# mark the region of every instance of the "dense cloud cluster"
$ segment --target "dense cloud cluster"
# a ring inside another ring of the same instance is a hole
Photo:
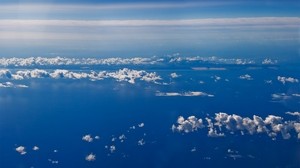
[[[300,123],[296,121],[284,121],[282,117],[271,115],[268,116],[264,119],[258,116],[254,115],[252,119],[248,117],[242,117],[238,115],[234,114],[230,115],[226,113],[220,112],[221,113],[216,113],[214,118],[206,118],[206,125],[201,119],[197,119],[195,116],[191,116],[186,120],[181,116],[177,119],[177,124],[172,126],[172,130],[178,132],[184,132],[186,133],[195,131],[202,128],[207,127],[208,129],[208,136],[212,137],[216,137],[225,136],[226,132],[234,133],[239,132],[243,135],[247,133],[251,135],[256,134],[266,134],[274,140],[278,134],[281,134],[283,139],[290,139],[292,135],[290,134],[294,131],[298,135],[298,139],[300,139]],[[290,114],[296,115],[299,113],[291,113]]]
[[[293,83],[297,83],[300,81],[298,79],[290,77],[286,77],[278,76],[277,79],[278,81],[284,84],[288,82]]]
[[[184,132],[187,133],[197,131],[197,129],[200,129],[204,127],[202,119],[198,119],[194,116],[191,116],[186,119],[184,117],[180,116],[179,116],[177,120],[177,125],[172,125],[172,131],[180,132]]]
[[[62,79],[87,79],[93,81],[106,79],[104,78],[112,78],[117,80],[118,81],[123,81],[128,82],[132,84],[134,84],[136,79],[140,79],[142,81],[157,83],[158,84],[157,80],[161,80],[161,77],[159,76],[154,72],[147,72],[143,70],[133,70],[126,68],[113,72],[101,71],[100,72],[92,71],[88,72],[82,71],[72,71],[60,69],[52,70],[50,71],[38,69],[28,70],[19,70],[15,72],[14,73],[7,69],[1,69],[0,72],[0,79],[20,80],[29,79],[43,78]]]

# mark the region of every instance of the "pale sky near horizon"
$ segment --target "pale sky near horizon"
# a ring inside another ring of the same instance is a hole
[[[186,56],[190,55],[232,57],[268,57],[280,59],[299,59],[299,33],[300,23],[299,12],[300,6],[298,1],[274,1],[269,0],[259,1],[238,1],[234,0],[220,1],[152,1],[97,1],[93,0],[83,1],[56,0],[38,1],[33,0],[11,1],[0,1],[0,57],[57,56],[79,57],[146,56],[151,56],[155,55],[162,56],[166,54],[179,53]]]

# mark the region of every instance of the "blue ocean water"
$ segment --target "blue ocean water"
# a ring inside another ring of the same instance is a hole
[[[138,80],[133,84],[123,81],[118,81],[111,79],[92,81],[85,79],[51,79],[47,78],[29,79],[13,82],[27,85],[29,88],[0,88],[0,167],[6,168],[27,167],[127,167],[251,167],[300,167],[300,145],[296,132],[291,131],[291,138],[283,139],[280,134],[274,140],[266,134],[246,134],[226,132],[226,137],[208,137],[206,128],[187,133],[171,131],[172,125],[176,124],[178,116],[195,116],[199,118],[214,117],[216,113],[223,112],[251,118],[255,115],[265,118],[269,115],[281,116],[287,121],[292,120],[299,123],[299,118],[285,113],[300,111],[299,83],[287,82],[283,84],[276,80],[278,76],[291,76],[296,79],[300,79],[299,69],[288,65],[274,66],[218,65],[220,67],[225,67],[225,70],[195,70],[190,67],[195,65],[158,66],[120,65],[111,67],[93,67],[93,71],[103,70],[112,71],[124,68],[143,70],[150,72],[156,72],[166,84],[156,84]],[[201,91],[214,96],[158,96],[158,93],[183,93],[191,91]],[[99,135],[100,139],[95,138],[90,143],[82,140],[83,136],[89,134],[94,137]],[[96,154],[96,160],[89,162],[84,158],[91,153]],[[284,93],[289,98],[275,99],[271,95]],[[19,146],[25,146],[26,154],[22,155],[15,150]],[[245,80],[239,78],[247,73],[253,79]],[[170,77],[171,72],[180,76],[176,78]],[[77,67],[63,67],[73,71]],[[31,150],[33,146],[38,146],[39,150]],[[110,146],[115,146],[115,151],[110,151]],[[137,143],[143,139],[143,146]],[[122,142],[121,134],[126,137]],[[7,78],[0,81],[6,82]],[[273,82],[268,84],[269,79]],[[139,127],[142,122],[144,126]]]

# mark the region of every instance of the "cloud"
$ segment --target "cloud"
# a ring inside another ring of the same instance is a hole
[[[116,148],[114,145],[111,145],[109,148],[110,152],[113,153],[115,152]]]
[[[278,81],[284,84],[287,82],[293,83],[297,83],[300,81],[298,79],[290,77],[284,77],[278,76],[277,79]]]
[[[93,140],[93,139],[89,133],[88,135],[84,135],[82,138],[82,140],[88,142],[92,142]]]
[[[177,124],[176,125],[172,125],[172,131],[175,132],[183,132],[187,133],[197,131],[197,129],[199,129],[203,127],[203,123],[202,119],[198,119],[194,116],[192,116],[188,117],[185,121],[184,117],[180,116],[179,116],[177,120]]]
[[[177,120],[177,124],[172,126],[173,132],[183,132],[187,133],[196,131],[199,129],[208,128],[208,137],[221,137],[225,136],[225,133],[229,133],[233,134],[238,132],[242,135],[247,134],[251,135],[260,134],[265,134],[271,138],[275,140],[279,133],[283,139],[291,139],[293,131],[298,134],[298,139],[300,139],[300,123],[296,121],[285,121],[281,116],[268,115],[264,120],[259,116],[253,115],[252,119],[248,117],[242,117],[238,115],[234,114],[231,115],[223,112],[218,112],[220,113],[216,113],[214,118],[205,117],[206,123],[201,120],[203,119],[198,119],[194,116],[190,116],[186,121],[181,115]],[[296,115],[298,113],[291,113]]]
[[[214,97],[214,95],[205,93],[206,92],[193,91],[190,91],[181,93],[177,92],[156,92],[156,94],[154,95],[159,96],[180,96],[191,97],[195,96],[210,97]]]
[[[3,83],[0,83],[0,88],[28,88],[28,86],[27,85],[17,84],[18,85],[11,83],[13,82],[7,82]]]
[[[37,151],[39,150],[39,147],[38,146],[34,146],[32,149],[32,150]]]
[[[278,63],[278,61],[276,60],[274,60],[266,58],[266,60],[265,58],[262,62],[263,65],[273,65]]]
[[[296,97],[300,97],[300,94],[294,93],[296,94],[292,94],[292,96]]]
[[[124,142],[125,140],[126,139],[127,139],[125,135],[123,134],[119,136],[119,138],[120,142]]]
[[[18,58],[12,57],[14,58],[0,58],[0,66],[6,67],[10,66],[17,67],[23,67],[44,66],[60,66],[64,65],[69,66],[80,65],[78,66],[91,65],[134,65],[155,64],[160,62],[164,60],[153,58],[155,57],[149,58],[136,57],[132,58],[121,58],[117,57],[113,58],[76,58],[54,57],[50,58],[46,57],[34,57],[22,58]],[[0,73],[1,74],[1,70]]]
[[[24,155],[28,152],[25,151],[25,147],[24,146],[20,146],[15,149],[15,150],[22,155]]]
[[[50,71],[42,70],[38,69],[30,70],[18,70],[17,72],[13,73],[9,70],[5,69],[4,70],[0,70],[0,78],[7,79],[15,80],[34,79],[44,78],[61,79],[87,79],[92,81],[101,80],[108,78],[112,78],[117,80],[118,81],[124,81],[133,84],[135,84],[135,82],[138,78],[140,81],[151,82],[157,84],[162,84],[158,81],[163,79],[154,72],[147,72],[143,70],[133,70],[126,68],[124,68],[114,72],[101,71],[99,72],[92,71],[88,72],[75,72],[67,70],[61,69],[57,69]],[[15,85],[19,87],[25,86],[23,85]],[[1,86],[4,87],[5,85]]]
[[[139,125],[138,123],[138,127],[142,128],[142,126],[143,128],[145,124],[144,123],[140,123]]]
[[[249,80],[253,80],[253,78],[248,74],[243,75],[239,76],[240,79]]]
[[[91,153],[85,157],[85,160],[88,161],[95,161],[96,159],[96,155],[95,155],[92,153]]]
[[[138,142],[138,146],[144,146],[145,144],[145,140],[144,139],[140,139]]]
[[[286,100],[291,98],[291,96],[286,94],[287,93],[275,93],[271,95],[272,99],[272,100],[279,101]]]
[[[172,73],[170,74],[171,78],[177,78],[181,76],[182,75],[178,75],[178,74],[174,72],[175,73]]]
[[[291,27],[295,28],[299,25],[300,21],[299,17],[242,17],[240,18],[212,18],[190,19],[166,20],[133,20],[97,20],[31,20],[29,19],[25,20],[9,19],[5,19],[1,20],[0,25],[2,27],[15,27],[18,25],[34,27],[45,27],[49,26],[66,27],[64,26],[73,27],[86,27],[121,26],[131,27],[140,26],[191,26],[208,27],[223,28],[224,25],[228,28],[244,27],[253,28],[248,26],[261,26],[274,28]]]
[[[294,116],[296,116],[300,117],[300,112],[286,112],[286,114]]]

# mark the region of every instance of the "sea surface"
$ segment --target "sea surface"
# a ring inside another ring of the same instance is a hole
[[[266,133],[251,133],[239,130],[231,131],[224,128],[216,130],[224,136],[214,137],[208,135],[208,125],[205,118],[214,119],[215,115],[220,112],[252,119],[254,114],[264,119],[270,115],[282,117],[283,122],[299,123],[299,117],[294,112],[300,112],[300,83],[295,79],[300,79],[299,66],[292,66],[287,64],[265,65],[257,65],[215,64],[179,63],[170,65],[163,64],[153,65],[122,65],[88,66],[84,67],[76,66],[4,67],[13,74],[20,70],[28,70],[41,69],[51,72],[57,69],[65,69],[76,72],[104,71],[109,72],[114,72],[120,69],[142,70],[148,73],[155,72],[161,79],[156,82],[149,82],[137,79],[132,83],[111,78],[106,78],[99,80],[43,77],[39,78],[26,78],[19,80],[10,78],[0,77],[0,83],[7,87],[0,87],[0,168],[38,168],[59,167],[63,168],[80,167],[112,167],[150,168],[179,167],[278,167],[295,168],[300,167],[300,143],[297,133],[294,129],[289,129],[290,137],[285,139],[279,131],[276,137],[271,137]],[[187,132],[172,130],[172,125],[178,126],[177,120],[179,116],[186,118],[193,116],[204,121],[204,126],[197,129],[191,129]],[[293,82],[288,81],[284,82],[279,81],[278,77],[291,77]],[[26,154],[15,151],[20,146],[25,147]],[[86,156],[90,154],[95,155],[95,160],[87,161]],[[89,134],[93,140],[89,142],[82,139]],[[40,149],[33,150],[34,145]],[[8,87],[8,82],[14,83]],[[290,116],[287,112],[295,114]]]

